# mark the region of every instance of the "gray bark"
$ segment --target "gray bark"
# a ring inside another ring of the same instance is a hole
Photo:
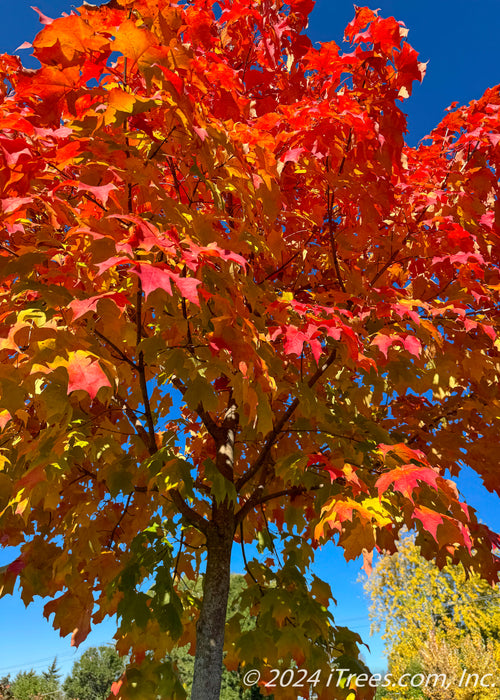
[[[212,502],[212,517],[206,530],[207,565],[203,583],[203,597],[201,610],[196,629],[196,649],[191,700],[219,700],[222,674],[224,637],[230,582],[231,551],[236,527],[235,522],[234,503],[227,499],[222,503]],[[219,434],[215,436],[217,449],[216,464],[219,471],[229,482],[234,482],[234,448],[238,419],[236,407],[231,395]]]
[[[196,630],[196,649],[191,700],[219,700],[221,685],[225,624],[229,592],[231,552],[234,534],[234,516],[232,508],[228,508],[227,503],[215,509],[214,517],[209,526],[207,536],[207,563],[203,586],[203,598],[201,611]]]

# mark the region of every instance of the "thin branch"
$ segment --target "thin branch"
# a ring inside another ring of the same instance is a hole
[[[170,132],[158,145],[152,152],[148,155],[147,160],[152,160],[157,154],[166,142],[172,132]]]
[[[173,180],[174,186],[178,199],[181,200],[180,185],[174,163],[172,157],[167,155],[167,161]]]
[[[346,159],[347,153],[349,150],[351,145],[353,133],[353,129],[351,126],[349,133],[347,142],[344,150],[344,154],[340,165],[338,171],[338,175],[342,174]]]
[[[130,407],[125,399],[120,396],[116,395],[114,397],[117,402],[121,404],[129,421],[134,428],[138,436],[143,442],[145,446],[149,449],[149,436],[141,422],[137,417],[135,410]]]
[[[291,428],[281,431],[283,434],[290,433],[311,433],[330,436],[331,437],[348,440],[359,443],[365,442],[362,439],[346,435],[339,434],[324,430],[316,429],[295,429]]]
[[[94,329],[93,333],[100,338],[107,344],[128,364],[136,370],[138,370],[138,365],[125,354],[118,346],[105,336],[96,329]]]
[[[195,354],[193,342],[189,320],[187,313],[187,308],[185,296],[181,296],[181,301],[183,317],[185,319],[187,327],[187,346],[191,354],[194,356]],[[185,278],[187,273],[187,268],[185,264],[180,276]]]
[[[335,240],[335,236],[333,218],[333,209],[334,193],[332,192],[328,183],[326,192],[327,198],[327,207],[328,229],[330,243],[335,270],[338,281],[343,292],[346,293],[346,288],[342,276],[339,263],[337,249],[337,244]],[[348,141],[342,162],[338,174],[342,173],[343,166],[345,161],[346,153],[349,147],[352,133],[352,128],[351,128]],[[328,172],[329,167],[327,158],[326,167]]]
[[[375,275],[370,282],[370,286],[373,286],[389,267],[395,262],[397,257],[399,253],[406,244],[408,240],[415,231],[408,230],[408,232],[403,239],[401,243],[399,248],[392,253],[389,258],[379,271]],[[419,224],[429,209],[429,205],[427,205],[421,212],[415,221],[415,225]],[[406,223],[409,229],[409,225],[405,215]]]
[[[293,487],[259,497],[257,491],[249,498],[236,515],[236,522],[242,522],[251,510],[269,501],[279,498],[289,496],[293,499],[298,496],[309,492],[318,490],[324,487],[324,484],[319,484],[308,488],[299,486]]]
[[[196,408],[195,411],[202,421],[211,437],[217,442],[220,438],[221,433],[220,428],[210,415],[204,408],[202,403],[200,402]],[[187,388],[178,377],[173,377],[169,380],[175,388],[183,395],[187,392]]]
[[[84,191],[78,192],[85,198],[93,203],[105,212],[108,212],[107,208],[90,194]],[[63,177],[67,180],[73,180],[68,176],[61,170],[57,166],[52,163],[48,163],[47,165],[53,168]]]
[[[299,486],[286,489],[266,495],[257,501],[254,505],[254,507],[265,503],[274,499],[286,496],[290,496],[292,499],[300,495],[314,491],[324,488],[324,484],[319,484],[308,488]]]
[[[243,521],[240,521],[240,538],[242,554],[243,559],[245,568],[247,572],[254,582],[258,585],[258,582],[250,570],[247,560],[244,546],[243,525]]]
[[[312,239],[316,233],[314,231],[309,237],[302,247],[278,268],[274,271],[269,274],[256,284],[260,285],[276,276],[286,268],[296,257],[302,253],[304,249]]]
[[[19,254],[12,250],[6,245],[2,243],[0,243],[0,248],[6,251],[10,254],[18,258],[19,256]]]
[[[59,492],[60,495],[68,488],[79,481],[85,478],[90,478],[95,481],[99,480],[95,473],[91,472],[80,465],[77,465],[79,469],[82,473],[63,486],[63,487]]]
[[[139,360],[137,368],[140,386],[148,429],[148,440],[147,445],[151,456],[157,452],[156,435],[155,427],[150,405],[145,369],[143,350],[139,350],[138,356]],[[136,300],[136,314],[137,336],[136,340],[138,350],[142,339],[142,298],[143,292],[141,279],[139,276],[138,281],[138,288]]]
[[[178,567],[181,554],[184,540],[184,532],[181,528],[181,534],[178,553],[176,558],[174,570],[173,574],[172,579],[175,580],[177,576]]]
[[[277,422],[265,441],[263,448],[259,456],[252,466],[240,478],[236,483],[236,490],[239,493],[245,484],[252,479],[266,462],[272,448],[276,441],[280,433],[299,405],[300,400],[296,397],[288,408]],[[334,348],[327,359],[316,371],[308,381],[309,388],[312,388],[321,377],[334,362],[337,355],[337,349]]]
[[[208,521],[187,504],[180,493],[177,489],[171,489],[167,492],[172,498],[174,504],[187,521],[190,524],[204,534],[207,534]]]
[[[283,566],[280,560],[280,559],[279,555],[274,544],[274,538],[271,533],[269,527],[268,520],[266,515],[262,503],[261,506],[261,512],[264,518],[266,529],[272,545],[273,551],[280,566],[281,567]]]
[[[128,496],[126,504],[124,509],[120,517],[117,522],[114,526],[111,533],[108,543],[107,548],[110,549],[112,547],[116,532],[118,529],[126,514],[128,514],[128,509],[131,499],[133,495],[132,491]]]

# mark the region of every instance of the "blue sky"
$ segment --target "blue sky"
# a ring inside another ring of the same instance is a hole
[[[420,54],[420,60],[429,62],[424,84],[415,86],[413,96],[404,104],[409,118],[408,142],[414,145],[434,127],[443,116],[445,108],[454,101],[465,103],[480,96],[486,88],[500,83],[500,44],[498,37],[500,14],[500,0],[379,0],[370,7],[380,7],[382,16],[393,15],[410,29],[408,40]],[[18,598],[9,596],[0,600],[0,618],[3,624],[0,645],[0,676],[23,669],[44,670],[57,654],[63,674],[68,673],[75,658],[88,647],[109,642],[114,634],[113,623],[107,622],[97,627],[78,651],[71,648],[69,638],[61,639],[42,615],[43,601],[34,602],[27,610]],[[385,667],[381,641],[378,636],[370,639],[367,606],[359,579],[360,562],[346,563],[340,551],[331,545],[324,548],[317,558],[315,573],[329,581],[338,604],[334,614],[338,624],[345,624],[360,633],[371,648],[371,654],[365,654],[373,672]],[[0,52],[13,53],[20,44],[31,40],[40,27],[37,15],[29,7],[36,0],[0,0],[2,19],[0,27]],[[348,0],[317,0],[308,31],[313,41],[341,41],[344,27],[353,18],[353,4]],[[495,530],[500,531],[500,515],[497,498],[487,493],[473,473],[467,471],[458,482],[465,499],[477,509],[482,520]],[[38,6],[44,14],[54,18],[71,9],[70,0],[38,0]],[[16,555],[2,549],[0,553],[0,566],[11,561]],[[234,569],[241,572],[242,564],[240,550],[235,548]],[[21,53],[27,58],[29,50]]]

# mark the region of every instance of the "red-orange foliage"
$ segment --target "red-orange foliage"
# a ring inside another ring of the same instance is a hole
[[[333,41],[316,48],[303,33],[313,0],[219,0],[216,17],[212,0],[113,0],[45,24],[32,46],[42,68],[26,71],[17,57],[1,56],[0,403],[1,440],[0,505],[1,544],[21,546],[21,556],[0,574],[3,594],[11,592],[17,579],[26,603],[36,594],[54,598],[46,607],[56,627],[80,644],[94,621],[119,613],[118,649],[131,655],[131,670],[117,694],[174,697],[181,692],[164,658],[173,645],[194,642],[194,622],[199,616],[193,698],[217,698],[232,542],[258,542],[268,558],[249,564],[247,604],[260,617],[256,631],[241,633],[237,617],[227,626],[225,663],[273,668],[282,660],[327,669],[338,654],[356,655],[354,637],[336,627],[328,610],[329,588],[317,579],[309,586],[305,576],[317,544],[334,537],[349,558],[392,549],[402,527],[416,527],[423,553],[443,563],[448,555],[494,579],[499,565],[491,550],[499,541],[461,500],[451,479],[465,463],[477,471],[488,489],[498,491],[499,376],[499,89],[490,89],[480,100],[452,111],[417,149],[406,146],[402,102],[425,72],[400,23],[360,7],[345,34],[352,47],[345,53]],[[198,577],[203,551],[209,556],[203,601],[194,600],[184,582]],[[182,413],[170,415],[173,389],[181,395]],[[277,528],[283,562],[278,562],[269,528]],[[320,698],[330,697],[325,675],[316,689]],[[298,688],[286,688],[279,698],[297,697]],[[140,584],[153,580],[148,595]]]

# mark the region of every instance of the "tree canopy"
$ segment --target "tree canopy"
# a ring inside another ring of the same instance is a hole
[[[87,4],[55,21],[39,12],[43,28],[32,44],[41,68],[28,71],[17,56],[0,56],[0,460],[0,544],[22,548],[18,558],[0,572],[0,594],[12,593],[17,582],[26,605],[36,595],[49,596],[44,613],[77,646],[103,617],[118,614],[117,647],[131,661],[117,697],[171,697],[178,680],[166,660],[173,647],[189,645],[196,653],[192,699],[218,699],[221,663],[259,668],[264,681],[272,668],[294,664],[326,672],[315,691],[320,699],[332,696],[326,682],[333,661],[359,670],[357,636],[334,624],[329,586],[308,573],[317,546],[333,540],[350,560],[364,554],[368,568],[373,550],[393,551],[402,528],[415,528],[422,555],[473,567],[490,581],[498,575],[497,538],[462,501],[452,479],[465,463],[477,471],[490,491],[498,491],[499,374],[499,89],[494,87],[466,107],[452,106],[441,123],[416,149],[406,145],[403,103],[426,71],[400,22],[360,7],[345,32],[346,47],[332,42],[314,46],[304,32],[313,0],[188,0],[113,0],[97,8]],[[233,543],[259,542],[259,557],[247,563],[247,602],[260,621],[254,630],[242,631],[241,619],[225,624]],[[197,579],[204,570],[203,596],[194,595],[179,582]],[[286,687],[279,697],[296,698],[301,689]]]
[[[58,670],[56,663],[56,658],[47,670],[37,674],[33,669],[29,671],[19,671],[13,680],[8,677],[0,682],[0,698],[7,700],[42,700],[45,698],[52,700],[63,700],[63,694],[60,687]]]
[[[445,674],[448,688],[443,688],[443,683],[432,684],[419,690],[409,689],[407,697],[424,697],[434,700],[445,700],[452,697],[458,700],[493,700],[498,694],[497,688],[480,686],[478,681],[486,674],[493,674],[487,678],[492,685],[500,672],[500,594],[498,585],[492,586],[473,572],[468,576],[462,564],[448,564],[440,570],[435,564],[424,559],[411,537],[405,537],[395,555],[381,557],[374,568],[372,575],[366,579],[365,587],[371,598],[371,612],[375,630],[383,629],[390,671],[396,680],[406,673]],[[399,687],[394,691],[386,690],[379,694],[380,699],[407,696]]]
[[[88,648],[73,665],[71,672],[63,683],[63,689],[67,698],[74,698],[78,700],[107,700],[113,683],[118,680],[124,670],[125,662],[112,646],[102,646]]]

